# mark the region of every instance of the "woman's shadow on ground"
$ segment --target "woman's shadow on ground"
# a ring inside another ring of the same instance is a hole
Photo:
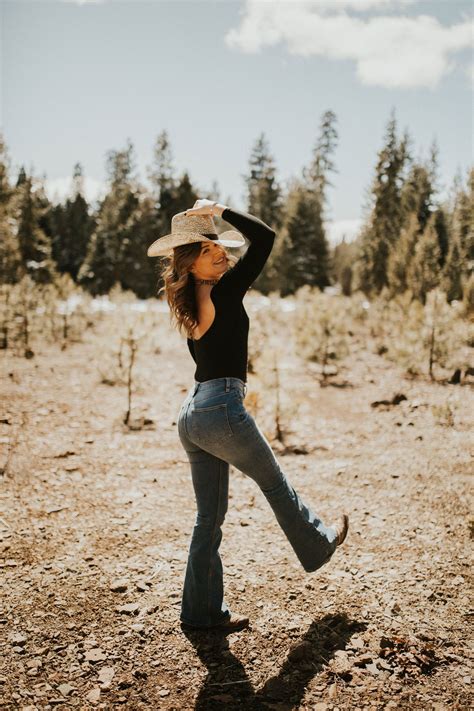
[[[257,692],[252,686],[243,665],[231,652],[225,635],[192,631],[183,629],[184,633],[194,647],[200,659],[208,670],[208,675],[198,694],[195,705],[196,711],[210,711],[214,709],[265,709],[267,704],[287,704],[291,707],[297,706],[303,697],[308,683],[334,655],[337,650],[344,649],[349,638],[355,633],[365,629],[365,624],[349,619],[345,614],[327,615],[311,624],[304,636],[293,642],[290,652],[276,674],[269,677]]]

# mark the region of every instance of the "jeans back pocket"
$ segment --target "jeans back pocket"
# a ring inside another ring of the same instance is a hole
[[[198,441],[200,440],[206,443],[217,442],[224,437],[230,437],[234,434],[230,424],[226,402],[216,402],[212,404],[206,400],[202,405],[197,405],[193,406],[191,419],[194,438]]]

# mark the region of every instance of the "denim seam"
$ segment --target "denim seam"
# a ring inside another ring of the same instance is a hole
[[[232,428],[229,416],[228,408],[226,402],[225,407],[225,414],[228,427],[230,434],[230,435],[232,438],[235,434]]]
[[[221,461],[219,461],[219,475],[218,484],[217,501],[217,505],[214,524],[211,536],[209,552],[208,572],[207,599],[207,603],[208,624],[211,625],[210,596],[210,592],[211,562],[211,557],[215,534],[219,517],[219,509],[221,490],[221,481],[222,477],[221,466]]]
[[[257,430],[253,428],[252,429],[252,438],[254,442],[257,442],[259,438],[259,434]],[[265,457],[266,457],[269,464],[273,467],[275,463],[271,458],[265,448]],[[271,448],[271,445],[269,441],[268,444]]]
[[[194,406],[194,412],[206,412],[210,411],[217,410],[220,408],[227,407],[227,403],[220,403],[218,404],[206,407],[198,407]]]
[[[188,413],[191,402],[191,400],[187,403],[186,408],[184,414],[183,420],[184,424],[184,429],[187,436],[190,440],[190,434],[188,430],[187,423]]]

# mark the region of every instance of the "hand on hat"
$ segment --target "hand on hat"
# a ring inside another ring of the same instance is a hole
[[[221,214],[225,206],[219,205],[216,201],[212,201],[207,199],[197,199],[192,208],[186,210],[184,214],[187,216],[192,215],[209,215],[213,216],[216,214]]]

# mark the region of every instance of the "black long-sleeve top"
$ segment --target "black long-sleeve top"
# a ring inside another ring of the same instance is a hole
[[[250,242],[248,249],[235,265],[222,275],[218,282],[211,289],[210,296],[215,308],[215,317],[210,327],[199,339],[187,339],[188,348],[197,366],[194,375],[195,380],[199,382],[226,376],[238,377],[246,383],[247,375],[249,319],[242,302],[246,292],[261,272],[271,252],[275,237],[275,232],[261,220],[248,214],[226,207],[222,213],[222,218],[243,234]]]

